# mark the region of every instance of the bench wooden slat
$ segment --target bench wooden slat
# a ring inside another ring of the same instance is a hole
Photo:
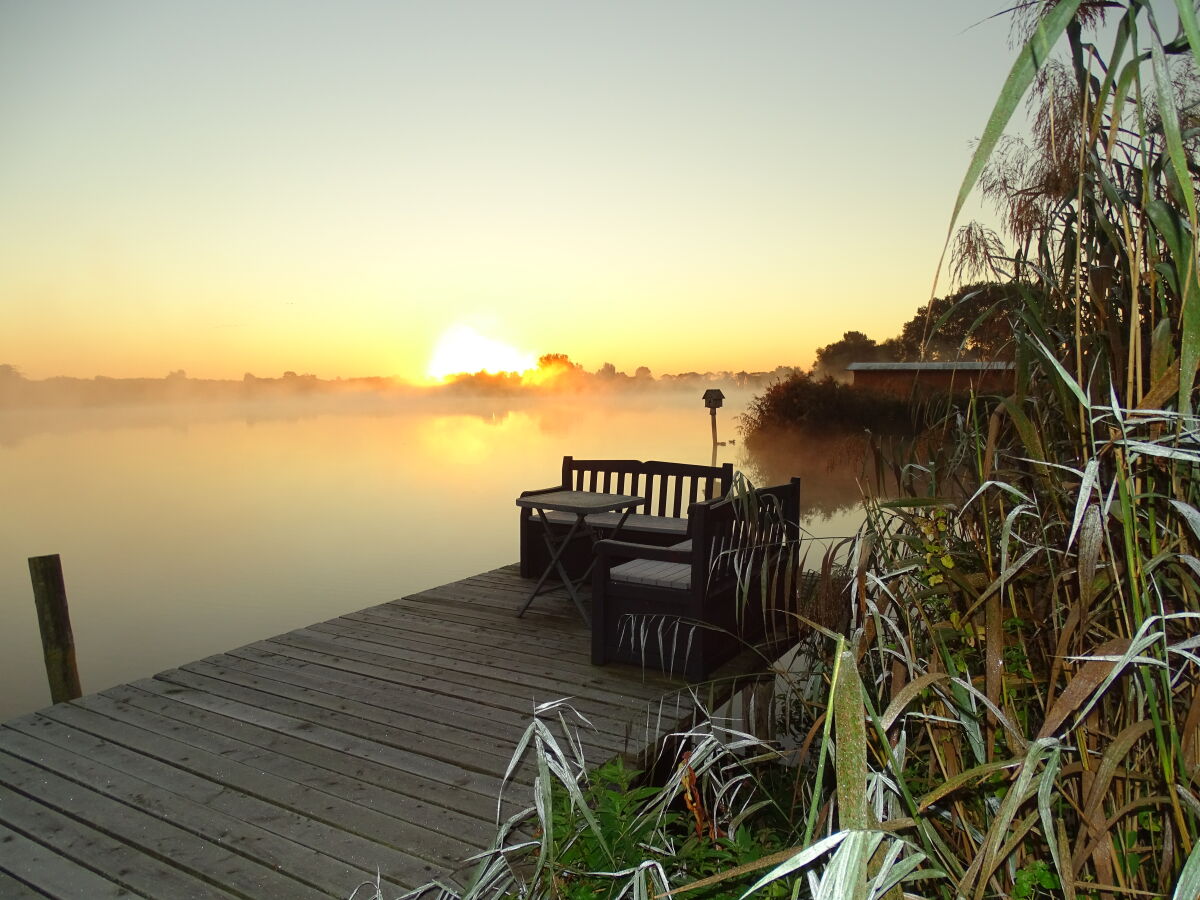
[[[650,560],[635,560],[613,567],[610,572],[612,580],[635,584],[641,584],[686,591],[691,587],[691,568],[690,564]]]

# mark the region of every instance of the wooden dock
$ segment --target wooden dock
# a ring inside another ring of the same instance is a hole
[[[567,697],[597,728],[580,732],[590,761],[642,753],[688,714],[687,704],[659,703],[681,684],[625,666],[591,666],[588,633],[574,609],[558,593],[538,598],[522,620],[513,615],[531,585],[510,566],[301,629],[9,721],[0,726],[0,897],[295,898],[348,897],[357,884],[381,876],[386,895],[466,871],[461,861],[491,844],[504,771],[536,704]],[[530,776],[524,769],[506,789],[506,811],[528,805]]]

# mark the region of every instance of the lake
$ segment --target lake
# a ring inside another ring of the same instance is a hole
[[[0,490],[6,513],[0,523],[0,721],[49,704],[26,558],[55,552],[62,556],[83,689],[87,693],[517,560],[517,494],[557,483],[562,456],[658,459],[708,464],[712,453],[709,417],[697,395],[657,391],[644,394],[564,397],[551,400],[472,399],[413,401],[349,399],[239,406],[210,405],[0,412]],[[739,441],[718,449],[718,462],[730,461],[754,480],[775,482],[800,474],[809,532],[826,539],[850,534],[858,526],[856,464],[844,448],[780,447],[760,459],[747,454],[733,420],[751,397],[734,395],[719,413],[719,438]]]

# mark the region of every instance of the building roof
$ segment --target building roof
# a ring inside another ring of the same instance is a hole
[[[994,371],[1010,371],[1015,369],[1015,363],[1004,361],[926,361],[922,362],[855,362],[848,365],[847,369],[851,371],[879,371],[883,372],[942,371],[969,372]]]

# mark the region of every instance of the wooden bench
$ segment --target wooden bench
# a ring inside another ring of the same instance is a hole
[[[639,664],[699,681],[743,648],[763,635],[765,622],[781,598],[775,596],[780,566],[794,559],[798,544],[799,478],[786,484],[693,504],[689,510],[687,540],[668,547],[618,540],[602,540],[596,544],[597,563],[592,576],[592,662],[599,665],[615,661]]]
[[[686,536],[688,509],[696,502],[725,496],[733,485],[733,467],[730,462],[718,467],[656,461],[620,460],[579,460],[564,455],[560,483],[552,487],[522,492],[522,497],[560,490],[570,490],[633,495],[645,497],[648,503],[629,516],[619,537],[653,545],[664,546],[679,542]],[[526,578],[536,578],[543,572],[551,557],[546,547],[544,526],[530,509],[520,509],[520,575]],[[576,547],[568,548],[563,557],[566,568],[573,577],[585,572],[593,557],[590,542],[581,540]],[[597,527],[615,527],[621,513],[602,513],[589,516],[586,521]],[[552,527],[566,531],[575,519],[571,514],[548,512],[547,517]]]

